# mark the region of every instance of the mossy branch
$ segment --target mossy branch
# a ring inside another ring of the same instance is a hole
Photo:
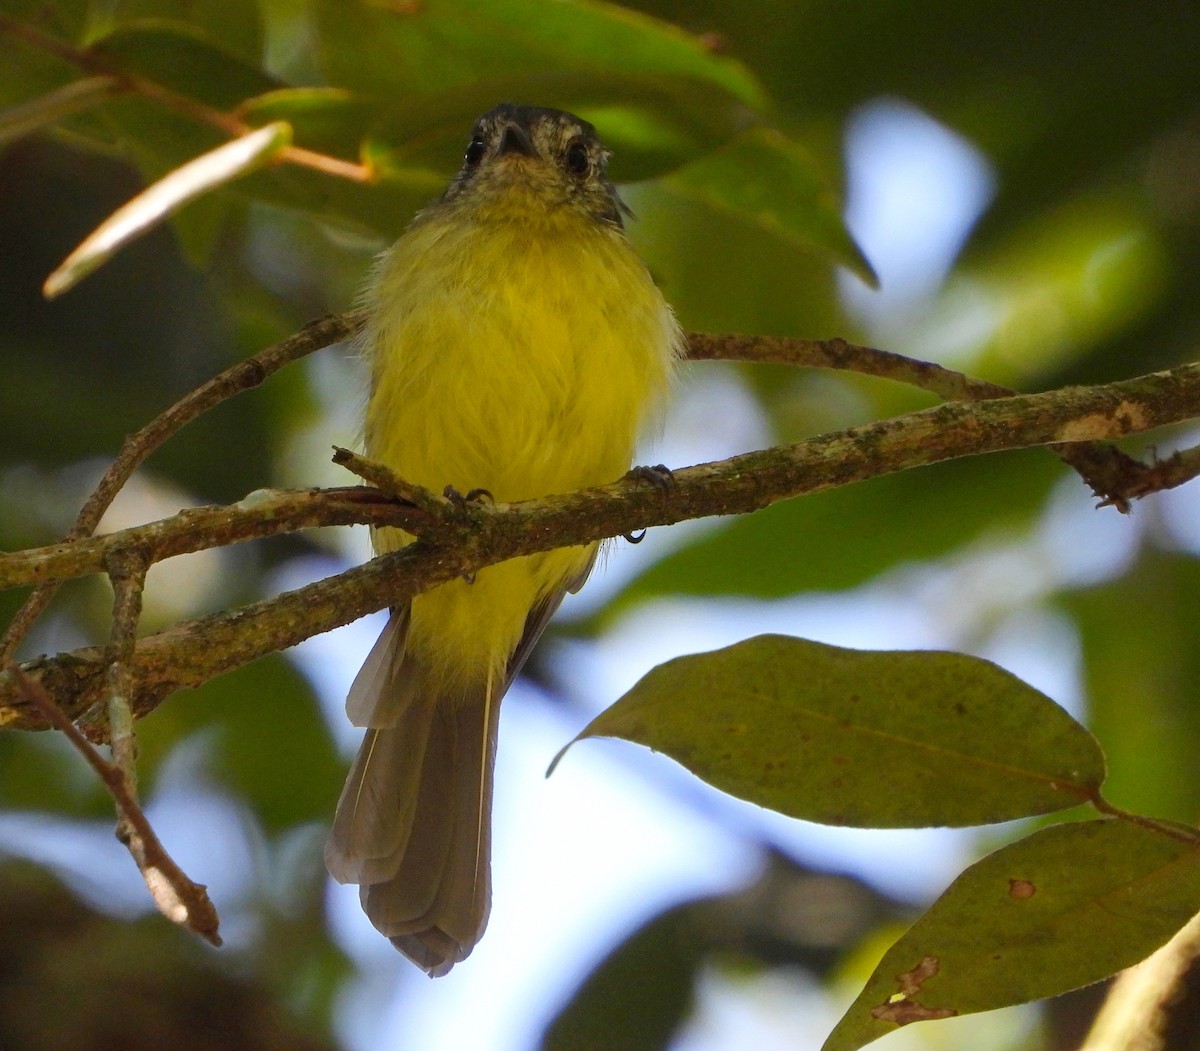
[[[170,519],[105,537],[0,557],[0,578],[8,587],[104,570],[122,546],[149,552],[150,560],[279,531],[352,521],[403,526],[420,538],[406,549],[276,598],[180,624],[139,641],[129,661],[134,715],[145,714],[175,689],[198,685],[221,673],[496,562],[520,555],[588,542],[694,518],[750,512],[789,498],[950,459],[1035,446],[1109,440],[1200,417],[1200,365],[1193,364],[1120,382],[975,402],[956,402],[766,450],[678,470],[666,489],[632,476],[601,487],[509,505],[464,507],[429,496],[419,504],[384,499],[376,490],[354,489],[255,494],[232,507],[186,511]],[[25,663],[26,674],[47,689],[70,716],[78,719],[104,697],[107,650],[95,647]],[[45,728],[45,719],[30,707],[9,675],[0,675],[0,725],[26,729]],[[1176,484],[1196,471],[1195,457],[1183,455],[1174,474],[1155,464],[1163,483]],[[343,450],[337,458],[353,468],[360,461]]]

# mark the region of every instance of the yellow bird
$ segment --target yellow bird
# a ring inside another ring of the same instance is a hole
[[[379,262],[365,300],[368,319],[363,339],[372,379],[365,420],[365,452],[409,480],[434,489],[482,490],[504,503],[613,482],[630,467],[639,434],[661,406],[683,340],[673,314],[623,232],[624,205],[606,176],[608,153],[590,124],[562,111],[504,103],[476,122],[461,169],[442,197],[424,210]],[[490,909],[490,836],[492,784],[499,703],[566,592],[580,589],[596,558],[597,544],[516,558],[431,590],[393,613],[350,690],[346,711],[367,733],[338,805],[325,856],[333,877],[357,885],[366,914],[403,954],[435,977],[469,955],[485,929]],[[400,530],[380,529],[372,536],[376,552],[396,550],[412,539]]]

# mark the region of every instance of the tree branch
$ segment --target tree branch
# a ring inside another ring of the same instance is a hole
[[[113,553],[124,547],[144,550],[152,563],[175,556],[315,527],[358,524],[391,525],[415,531],[421,524],[416,510],[393,502],[375,489],[339,488],[325,490],[257,490],[233,505],[185,509],[172,517],[99,537],[0,554],[0,590],[32,585],[55,584],[72,578],[104,572]]]
[[[284,365],[338,341],[353,336],[361,325],[361,318],[356,314],[322,319],[308,325],[298,333],[232,366],[188,394],[124,442],[116,458],[86,502],[64,542],[68,544],[93,533],[106,510],[137,467],[169,438],[202,414],[236,394],[255,387]],[[48,606],[56,590],[56,584],[45,584],[36,588],[0,638],[0,665],[7,664],[32,626]]]
[[[17,565],[6,561],[0,568],[0,588],[31,582],[38,585],[0,638],[0,664],[9,660],[54,596],[56,585],[41,582],[78,574],[57,576],[53,566],[75,561],[83,572],[93,572],[95,545],[69,553],[65,546],[92,535],[103,514],[134,470],[158,447],[193,420],[235,394],[253,388],[283,366],[327,345],[355,337],[361,331],[365,316],[356,312],[328,317],[312,323],[297,334],[228,369],[191,392],[125,441],[120,452],[86,503],[62,545],[27,553],[33,561],[46,560],[40,579],[22,576]],[[1010,390],[933,364],[838,339],[822,340],[692,333],[688,335],[688,357],[695,360],[733,360],[840,369],[878,376],[914,385],[951,400],[975,400],[1012,396]],[[1129,500],[1185,481],[1200,470],[1200,465],[1174,459],[1148,467],[1131,459],[1112,447],[1090,443],[1060,447],[1060,454],[1083,474],[1102,501],[1126,510]],[[361,521],[349,508],[343,520],[305,521],[303,509],[289,504],[280,510],[281,518],[273,523],[256,516],[228,522],[225,544],[318,524],[348,524]],[[181,547],[156,549],[154,561],[200,548],[185,544]],[[205,509],[187,513],[198,515],[227,513],[226,509]]]
[[[218,932],[219,920],[205,887],[190,880],[165,850],[138,803],[126,774],[117,764],[106,761],[87,740],[42,686],[15,664],[10,664],[6,673],[34,710],[39,711],[47,724],[61,731],[88,762],[113,797],[119,817],[118,836],[130,851],[159,910],[169,919],[204,937],[214,945],[223,943]]]
[[[142,614],[145,581],[150,562],[145,550],[132,546],[115,549],[108,561],[108,573],[113,586],[114,596],[107,675],[107,705],[109,740],[113,761],[122,774],[130,801],[137,803],[136,748],[130,699],[134,688],[134,679],[130,665],[135,651],[138,625]],[[118,836],[126,843],[136,831],[118,807]]]
[[[800,340],[788,337],[748,337],[689,334],[689,357],[693,359],[744,360],[836,369],[880,377],[914,386],[951,401],[977,401],[1014,396],[1018,391],[971,377],[930,362],[909,358],[896,353],[852,344],[840,338],[825,340]],[[1078,472],[1104,506],[1113,506],[1123,513],[1130,511],[1130,500],[1156,489],[1151,469],[1109,444],[1073,442],[1059,446],[1054,450],[1061,459]]]
[[[584,543],[693,518],[750,512],[787,498],[960,457],[1056,443],[1113,439],[1200,417],[1200,363],[1123,381],[974,403],[955,402],[797,443],[676,471],[666,491],[631,476],[602,487],[510,505],[476,506],[431,500],[421,509],[370,498],[369,491],[345,490],[301,494],[297,499],[314,523],[325,499],[337,506],[333,516],[393,525],[405,519],[423,535],[409,547],[347,572],[269,600],[181,624],[139,641],[132,659],[136,693],[132,699],[135,716],[145,713],[176,688],[198,685],[216,675],[491,564],[519,555]],[[80,717],[102,697],[106,651],[90,648],[25,664],[26,674],[43,685],[72,717]],[[42,729],[47,723],[20,694],[10,676],[0,674],[0,726]],[[250,533],[287,509],[288,494],[270,494],[278,500],[259,521],[249,499],[231,509],[205,509],[215,519],[226,513]],[[166,550],[196,523],[185,514],[140,530],[158,530]],[[135,530],[92,541],[91,557],[141,537]],[[44,549],[41,566],[68,556],[60,550]],[[0,577],[7,576],[4,558],[0,558]]]

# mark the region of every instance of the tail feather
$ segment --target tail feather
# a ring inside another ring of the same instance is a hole
[[[413,690],[406,688],[406,678],[399,673],[405,659],[407,638],[411,609],[406,605],[393,610],[384,629],[355,678],[346,699],[346,711],[352,726],[380,728],[394,725],[404,709],[414,702]]]
[[[447,688],[407,646],[409,608],[396,609],[349,691],[346,708],[354,724],[369,727],[339,802],[325,854],[328,870],[340,883],[359,883],[361,904],[371,921],[402,953],[432,976],[443,975],[468,956],[486,928],[491,902],[490,863],[491,812],[496,733],[501,699],[567,590],[577,590],[592,567],[597,548],[586,552],[586,561],[561,587],[539,598],[529,611],[521,638],[500,672],[484,675],[478,684]]]
[[[357,701],[374,726],[377,712],[386,708],[391,725],[369,729],[341,797],[326,850],[328,871],[339,881],[359,883],[362,906],[373,923],[398,949],[433,976],[443,974],[468,955],[484,931],[490,909],[489,861],[492,783],[499,698],[489,699],[487,686],[443,696],[413,655],[394,661],[397,646],[403,649],[403,627],[392,627],[400,613],[394,614],[372,657],[371,686],[385,692],[372,706],[363,692]],[[398,686],[409,699],[401,705],[393,702]],[[386,666],[393,674],[378,674]]]
[[[339,801],[325,854],[328,871],[340,882],[361,883],[390,878],[396,871],[411,838],[419,802],[419,784],[423,761],[423,750],[429,737],[432,709],[417,705],[403,725],[383,730],[368,730]]]
[[[420,803],[410,842],[392,878],[361,887],[362,906],[378,930],[391,938],[395,946],[432,974],[446,973],[454,963],[464,960],[483,933],[490,910],[490,869],[489,862],[492,759],[495,751],[489,750],[483,793],[479,791],[479,778],[468,775],[476,766],[483,727],[483,710],[477,705],[459,705],[453,714],[455,726],[434,731],[451,747],[427,766],[419,791]],[[450,780],[446,764],[458,759],[457,774]]]

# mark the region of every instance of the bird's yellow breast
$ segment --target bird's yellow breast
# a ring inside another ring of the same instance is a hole
[[[568,207],[548,207],[534,190],[513,186],[500,201],[474,201],[431,211],[418,220],[382,260],[367,304],[371,320],[365,337],[373,376],[365,429],[367,453],[411,480],[439,492],[446,486],[487,489],[497,501],[509,502],[613,481],[629,468],[638,435],[663,398],[679,338],[673,315],[621,231]],[[482,571],[473,585],[455,581],[415,600],[409,643],[447,665],[447,673],[475,679],[484,667],[499,671],[519,639],[530,606],[586,566],[592,550],[578,548],[519,559]],[[407,540],[400,532],[380,531],[375,546],[389,551]]]

